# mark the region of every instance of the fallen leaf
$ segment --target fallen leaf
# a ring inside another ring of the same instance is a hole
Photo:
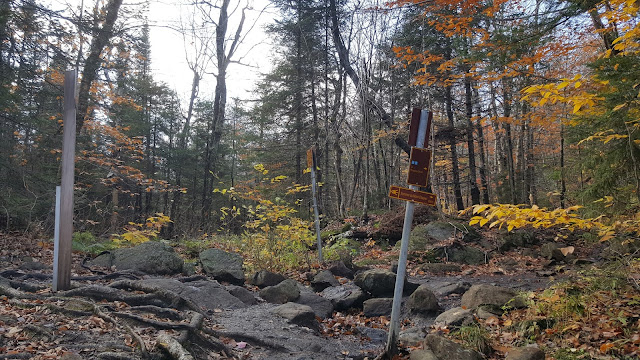
[[[561,248],[559,249],[565,257],[570,254],[573,254],[575,250],[576,249],[572,246],[568,246],[568,247]]]
[[[610,349],[614,347],[614,344],[610,343],[605,343],[600,346],[600,352],[605,353]]]
[[[242,349],[246,348],[247,344],[248,343],[244,342],[240,341],[242,342],[238,342],[236,345],[237,348]]]

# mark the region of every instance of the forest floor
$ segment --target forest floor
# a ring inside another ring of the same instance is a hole
[[[381,353],[386,342],[387,317],[365,317],[362,312],[336,313],[321,323],[319,333],[288,323],[270,313],[273,304],[262,303],[247,309],[219,309],[199,317],[189,303],[181,303],[181,311],[161,305],[176,301],[170,295],[137,288],[129,281],[137,275],[124,273],[97,274],[81,266],[86,254],[74,253],[72,270],[74,290],[52,294],[50,286],[54,250],[49,241],[16,234],[2,234],[0,238],[0,286],[0,333],[0,359],[92,359],[123,359],[158,358],[158,348],[178,359],[181,348],[171,348],[173,339],[192,337],[196,345],[191,349],[198,359],[319,359],[318,354],[327,359],[372,359]],[[500,359],[512,348],[534,343],[544,350],[549,359],[637,358],[640,354],[640,295],[637,264],[551,265],[543,260],[511,252],[494,258],[487,264],[474,266],[463,265],[460,272],[435,275],[422,272],[420,265],[424,260],[418,255],[411,258],[407,269],[410,281],[436,288],[452,283],[491,284],[514,288],[528,293],[529,308],[509,311],[502,315],[476,320],[477,324],[466,329],[432,328],[435,314],[426,316],[403,313],[403,328],[414,327],[444,335],[484,352],[487,358]],[[356,262],[386,268],[399,256],[396,250],[386,250],[369,241]],[[460,294],[455,294],[437,299],[444,310],[460,305]],[[135,313],[137,307],[149,307],[154,303],[154,315]],[[407,358],[417,346],[403,348],[397,359]],[[303,272],[286,274],[301,282],[306,281]],[[87,295],[93,291],[104,299],[98,301]]]

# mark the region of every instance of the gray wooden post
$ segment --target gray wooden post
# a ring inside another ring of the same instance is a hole
[[[319,214],[317,200],[317,195],[316,172],[316,162],[315,149],[313,148],[311,149],[312,155],[311,174],[312,192],[315,226],[317,241],[318,255],[318,259],[319,263],[323,264],[322,245],[322,241],[321,236]]]
[[[406,272],[406,267],[408,252],[409,239],[414,212],[415,203],[407,201],[406,205],[402,236],[401,241],[401,248],[398,263],[393,301],[390,324],[388,336],[388,341],[386,347],[386,353],[391,356],[397,352],[396,344],[398,335],[399,321],[404,283]],[[416,142],[416,147],[422,148],[425,143],[425,137],[428,124],[429,111],[421,110],[420,121],[418,129],[418,136]],[[412,185],[408,187],[413,190],[418,190],[418,187]]]
[[[71,260],[73,225],[73,199],[75,156],[76,122],[76,101],[75,96],[76,92],[77,74],[75,70],[65,71],[64,94],[63,141],[62,156],[62,170],[60,200],[59,227],[59,235],[58,248],[54,250],[54,254],[57,254],[57,262],[54,258],[54,262],[57,266],[54,270],[56,280],[53,284],[53,291],[64,290],[70,289],[71,267]]]
[[[53,290],[56,291],[58,287],[58,276],[59,244],[59,235],[60,223],[60,199],[61,187],[56,185],[55,212],[54,237],[54,248],[53,271],[53,280],[52,282],[53,286]]]

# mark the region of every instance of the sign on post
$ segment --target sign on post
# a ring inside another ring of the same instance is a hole
[[[426,187],[428,182],[429,172],[431,157],[431,151],[423,148],[412,147],[410,157],[410,164],[408,174],[407,182],[409,185],[413,185],[421,187]]]
[[[437,196],[434,194],[430,193],[411,189],[397,186],[394,185],[390,187],[389,197],[401,200],[414,202],[430,206],[436,206]]]

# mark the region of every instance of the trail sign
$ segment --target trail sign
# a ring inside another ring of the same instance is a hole
[[[423,148],[428,147],[432,117],[432,112],[429,111],[427,120],[424,130],[424,143],[418,146],[417,141],[419,134],[419,127],[422,110],[418,108],[414,108],[412,112],[410,124],[409,135],[409,139],[408,144],[411,146],[417,146]]]
[[[413,185],[421,187],[426,187],[428,182],[429,172],[431,157],[431,151],[423,148],[412,147],[410,157],[410,164],[408,173],[407,182],[409,185]]]
[[[392,185],[389,192],[389,197],[398,199],[422,204],[430,206],[435,206],[436,204],[437,198],[435,194],[430,193]]]
[[[307,165],[308,168],[313,169],[313,168],[315,164],[315,147],[311,147],[313,148],[308,149],[306,153]]]

